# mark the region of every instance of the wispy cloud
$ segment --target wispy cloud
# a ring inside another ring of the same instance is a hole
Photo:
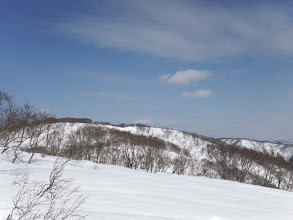
[[[242,3],[238,1],[233,3],[222,1],[184,1],[150,0],[146,1],[128,0],[109,0],[107,1],[87,1],[92,3],[87,11],[64,13],[59,22],[52,24],[53,31],[64,33],[71,37],[87,42],[93,43],[98,47],[114,48],[122,50],[146,53],[158,56],[195,61],[239,55],[266,56],[293,55],[293,22],[291,9],[278,2],[274,4],[270,1],[253,1]]]
[[[212,92],[209,90],[198,90],[194,92],[185,92],[181,94],[181,97],[192,99],[197,99],[204,98],[208,97],[212,95]]]
[[[160,81],[169,83],[170,84],[187,84],[193,82],[197,82],[197,81],[205,79],[210,76],[212,72],[210,71],[205,70],[201,71],[200,70],[188,69],[189,70],[178,71],[174,74],[173,75],[169,74],[162,75],[159,79]]]
[[[98,98],[109,99],[128,100],[139,100],[139,98],[138,97],[132,96],[126,94],[120,93],[108,93],[102,92],[98,92],[96,93],[79,93],[76,95],[82,96],[86,96]]]

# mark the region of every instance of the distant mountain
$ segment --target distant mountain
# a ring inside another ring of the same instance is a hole
[[[293,145],[293,140],[289,140],[289,139],[284,140],[280,139],[281,140],[275,140],[271,141],[274,143],[281,144],[288,144]]]
[[[238,146],[243,147],[257,151],[264,153],[267,153],[273,156],[281,156],[287,160],[291,159],[293,155],[293,144],[289,143],[279,142],[277,142],[259,141],[242,138],[222,138],[218,139],[228,144],[234,144]]]

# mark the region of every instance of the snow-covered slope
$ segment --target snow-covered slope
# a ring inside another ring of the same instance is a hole
[[[227,181],[202,177],[181,176],[159,173],[155,174],[142,171],[107,165],[96,164],[88,161],[71,161],[65,170],[65,176],[74,179],[74,184],[79,185],[82,194],[90,196],[84,207],[85,213],[89,215],[88,220],[95,220],[99,219],[108,220],[140,220],[163,219],[177,220],[198,219],[202,220],[253,219],[257,220],[262,219],[272,220],[279,219],[286,220],[292,219],[293,213],[293,193],[280,190],[273,189]],[[18,190],[18,186],[12,186],[11,184],[15,177],[16,169],[19,172],[29,172],[31,179],[40,180],[47,180],[52,167],[55,157],[50,156],[42,157],[37,154],[31,165],[19,162],[15,164],[10,163],[12,155],[10,151],[6,151],[4,154],[0,154],[0,220],[4,220],[12,207],[12,198]],[[23,152],[24,161],[28,160],[29,155]]]
[[[174,144],[180,147],[189,151],[192,156],[198,158],[199,160],[205,158],[206,146],[211,143],[201,138],[201,136],[194,135],[184,132],[165,128],[145,127],[120,127],[100,125],[91,125],[94,126],[99,126],[106,127],[112,129],[116,129],[122,131],[126,131],[135,134],[143,135],[147,136],[156,137],[167,142]],[[277,143],[251,140],[242,138],[235,139],[227,138],[220,138],[220,140],[228,144],[236,145],[257,151],[270,154],[274,156],[278,156],[279,155],[288,160],[293,157],[293,145],[291,144]],[[71,124],[67,123],[65,127],[68,133],[71,130],[75,130],[80,127],[85,125],[80,123],[75,124]]]
[[[202,139],[199,136],[190,134],[188,133],[170,129],[166,128],[144,127],[137,127],[133,126],[127,127],[121,127],[106,125],[101,125],[81,123],[56,123],[52,125],[51,132],[55,129],[60,131],[62,130],[61,134],[65,134],[61,146],[65,143],[69,135],[73,132],[86,126],[95,127],[101,127],[107,129],[113,129],[128,132],[133,134],[146,136],[149,137],[155,137],[160,139],[166,142],[174,144],[183,149],[187,149],[191,156],[200,159],[205,158],[205,150],[207,145],[211,143]],[[23,145],[28,144],[29,140],[26,140]],[[44,136],[46,135],[44,132]]]
[[[77,130],[82,128],[86,126],[97,127],[101,127],[107,129],[112,129],[127,132],[138,135],[141,135],[149,137],[155,137],[160,139],[168,143],[171,143],[181,148],[187,150],[193,158],[197,158],[199,160],[206,158],[206,149],[207,145],[211,144],[208,138],[204,138],[198,135],[180,131],[165,128],[145,127],[137,127],[133,126],[125,127],[120,127],[108,125],[102,125],[79,123],[56,123],[51,126],[50,130],[59,130],[64,136],[61,146],[65,143],[69,135]],[[228,144],[236,145],[253,150],[270,154],[274,156],[278,156],[279,155],[288,160],[293,157],[293,144],[278,143],[252,140],[241,138],[220,138],[218,139]],[[24,141],[24,145],[28,144],[29,140]],[[42,135],[45,136],[46,132]]]
[[[218,140],[190,133],[163,128],[133,126],[125,127],[79,123],[52,123],[41,125],[45,127],[44,133],[39,136],[33,136],[28,132],[24,135],[20,135],[14,134],[15,139],[10,148],[15,151],[22,149],[31,153],[32,158],[35,152],[52,155],[57,155],[79,160],[85,159],[99,163],[116,165],[136,169],[142,169],[148,172],[162,172],[173,173],[183,175],[203,175],[209,177],[226,179],[265,186],[278,188],[286,190],[292,190],[292,183],[293,177],[292,166],[284,160],[259,153],[257,151],[270,153],[274,156],[280,155],[288,160],[292,157],[293,151],[292,146],[265,142],[259,142],[242,139],[228,139]],[[249,152],[233,146],[225,146],[222,141],[226,142],[230,144],[239,144],[243,147],[255,150],[257,152]],[[23,143],[17,139],[29,135]],[[18,155],[16,154],[12,161],[16,160]],[[30,143],[38,143],[33,145]],[[283,173],[280,177],[279,173]]]
[[[239,146],[251,149],[256,151],[263,152],[270,154],[274,156],[278,156],[279,155],[283,157],[287,160],[289,160],[293,155],[293,145],[289,144],[277,143],[260,141],[256,141],[247,139],[238,139],[222,138],[221,140],[229,144],[235,144]]]
[[[153,137],[155,137],[167,142],[174,144],[180,147],[181,148],[186,149],[190,152],[191,156],[201,159],[205,156],[202,153],[206,150],[204,150],[208,144],[211,144],[207,141],[203,140],[199,137],[195,135],[191,135],[191,134],[179,131],[166,128],[144,127],[124,127],[124,128],[112,126],[106,126],[113,129],[117,129],[123,131],[129,132],[133,134],[143,135]]]
[[[102,125],[82,123],[53,123],[48,125],[43,134],[38,137],[40,146],[45,145],[46,134],[56,132],[62,139],[60,143],[58,143],[62,147],[68,139],[69,136],[79,129],[87,126],[129,132],[133,134],[159,138],[164,141],[175,145],[182,149],[186,149],[189,153],[191,157],[196,158],[199,160],[206,158],[206,147],[210,144],[214,144],[212,139],[201,136],[194,134],[189,133],[165,128],[145,127],[139,127],[133,126],[125,127],[121,127],[109,125]],[[293,157],[293,144],[272,142],[259,141],[251,140],[243,138],[219,138],[218,140],[222,141],[228,144],[235,145],[253,150],[270,154],[274,156],[278,156],[279,155],[288,160]],[[30,138],[28,138],[21,146],[29,146]],[[20,141],[16,139],[15,143],[11,144],[16,144]],[[59,137],[55,138],[57,142]]]
[[[191,155],[201,159],[205,157],[203,153],[207,145],[212,143],[201,138],[201,136],[194,135],[184,132],[165,128],[145,127],[120,127],[104,125],[90,125],[93,126],[100,126],[118,130],[123,131],[129,132],[133,134],[143,135],[152,137],[156,137],[167,142],[174,144],[182,148],[189,150]],[[276,156],[280,155],[281,156],[288,160],[293,156],[293,145],[285,143],[278,143],[262,141],[251,140],[243,138],[220,138],[219,140],[223,141],[228,144],[233,144],[260,152],[264,152]],[[69,123],[66,123],[65,126],[66,133],[69,134],[73,130],[75,130],[86,125],[82,123],[77,123],[73,124]]]

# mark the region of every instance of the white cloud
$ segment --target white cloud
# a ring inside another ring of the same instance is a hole
[[[196,99],[205,98],[212,95],[212,92],[209,90],[197,90],[199,91],[191,92],[185,92],[181,94],[181,97],[192,99]]]
[[[201,70],[203,71],[198,70],[188,69],[189,70],[177,71],[174,75],[168,74],[163,75],[158,79],[161,81],[166,82],[170,84],[187,84],[192,82],[196,82],[200,80],[202,80],[210,76],[212,72],[205,70]]]
[[[63,13],[58,22],[53,24],[53,31],[64,33],[79,40],[92,43],[99,47],[114,48],[126,51],[140,52],[163,57],[194,61],[200,61],[213,58],[231,57],[237,55],[266,56],[293,55],[293,21],[290,7],[286,6],[290,2],[276,3],[265,1],[251,1],[245,4],[238,1],[234,3],[211,1],[184,1],[150,0],[146,1],[128,0],[109,0],[102,3],[93,1],[87,10],[80,12]]]
[[[126,94],[120,93],[111,93],[99,92],[97,93],[80,93],[77,95],[82,96],[89,96],[98,98],[111,99],[128,100],[136,100],[140,99],[138,97],[130,96]]]
[[[165,82],[169,81],[167,80],[173,75],[169,74],[165,74],[159,77],[159,81]]]

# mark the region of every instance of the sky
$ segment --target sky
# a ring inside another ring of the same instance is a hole
[[[160,127],[167,127],[215,137],[242,137],[256,139],[293,139],[293,61],[293,4],[289,1],[211,0],[201,1],[149,0],[145,1],[127,0],[52,0],[48,1],[30,0],[0,0],[0,89],[12,95],[19,104],[27,102],[35,106],[49,111],[57,117],[86,117],[96,121],[107,121],[113,123],[143,123]]]

